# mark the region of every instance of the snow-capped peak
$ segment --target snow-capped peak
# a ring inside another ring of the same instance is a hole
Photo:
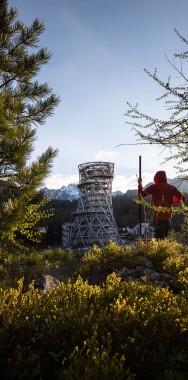
[[[48,198],[54,199],[67,200],[74,200],[79,198],[79,191],[76,185],[77,184],[70,184],[67,186],[63,186],[59,189],[53,189],[43,188],[43,190],[45,194]]]

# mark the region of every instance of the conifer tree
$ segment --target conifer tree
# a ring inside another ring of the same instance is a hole
[[[40,84],[37,80],[37,75],[42,67],[49,61],[51,55],[47,48],[39,48],[38,45],[40,35],[45,29],[45,24],[37,19],[35,19],[31,26],[27,26],[22,22],[18,20],[18,11],[13,8],[9,8],[7,0],[1,0],[0,3],[0,242],[7,241],[12,235],[12,231],[19,230],[19,224],[23,222],[26,212],[27,205],[31,204],[39,189],[51,169],[53,160],[58,151],[50,147],[33,162],[29,165],[28,161],[34,149],[33,145],[36,137],[36,130],[37,126],[44,124],[47,118],[53,114],[54,108],[58,103],[59,100],[47,83]]]
[[[125,116],[131,119],[131,121],[126,123],[131,124],[138,139],[136,144],[158,144],[168,150],[166,161],[173,159],[177,163],[175,167],[179,173],[182,173],[182,178],[188,179],[188,173],[187,175],[188,151],[187,147],[188,145],[188,77],[186,65],[188,58],[187,46],[185,52],[178,54],[174,54],[174,58],[172,62],[167,58],[168,62],[173,69],[175,74],[173,78],[170,75],[167,80],[163,80],[158,77],[157,70],[156,68],[153,74],[145,69],[145,71],[161,88],[163,92],[162,96],[156,100],[160,100],[164,102],[167,113],[165,119],[154,117],[139,110],[138,105],[134,106],[129,103]],[[188,45],[188,40],[181,36],[177,30],[175,29],[177,35],[183,44]],[[161,110],[164,111],[164,106]]]

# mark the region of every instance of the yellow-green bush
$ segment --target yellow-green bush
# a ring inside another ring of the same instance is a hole
[[[138,243],[134,248],[135,255],[143,255],[150,259],[155,266],[156,270],[163,271],[167,270],[170,273],[175,274],[179,273],[177,272],[182,269],[182,266],[187,265],[188,253],[188,246],[184,245],[173,240],[166,239],[162,240],[157,240],[153,239],[147,243],[140,241]]]
[[[106,272],[112,272],[113,270],[121,268],[123,265],[127,264],[131,259],[133,255],[133,249],[129,246],[119,246],[115,243],[111,241],[106,247],[102,249],[94,245],[89,251],[85,253],[81,260],[81,263],[79,267],[77,272],[83,276],[87,276],[95,273]]]
[[[95,246],[85,253],[78,268],[76,273],[79,273],[82,277],[86,278],[90,275],[101,272],[110,273],[125,266],[132,268],[138,265],[143,265],[143,261],[140,261],[139,256],[144,256],[151,261],[156,271],[161,272],[166,272],[178,277],[178,273],[188,267],[188,247],[175,241],[166,239],[159,241],[153,239],[147,243],[141,240],[138,241],[133,247],[127,246],[119,247],[114,242],[110,242],[104,249]]]
[[[158,242],[154,240],[146,244],[140,240],[134,247],[119,247],[112,242],[104,249],[94,247],[82,257],[79,271],[84,277],[102,271],[111,272],[103,286],[94,286],[90,285],[78,276],[74,282],[70,280],[52,291],[42,295],[31,284],[28,291],[23,290],[23,280],[19,280],[18,288],[0,289],[0,374],[3,379],[10,379],[97,380],[102,378],[106,380],[188,380],[188,288],[187,247],[172,241],[166,240]],[[179,293],[175,294],[167,288],[160,289],[155,286],[123,281],[112,272],[122,266],[133,266],[138,264],[139,256],[144,256],[150,259],[158,271],[172,273],[180,284]],[[43,262],[53,257],[52,262],[62,264],[63,252],[44,252]]]
[[[16,287],[18,281],[22,276],[25,279],[24,284],[24,288],[28,289],[28,285],[36,276],[48,273],[52,269],[60,268],[64,268],[64,273],[68,267],[70,273],[69,267],[74,268],[77,264],[79,260],[78,259],[71,250],[66,251],[61,249],[47,249],[43,251],[38,252],[32,249],[26,253],[15,252],[10,253],[5,251],[0,251],[0,287]],[[64,276],[64,278],[69,276]]]
[[[57,263],[61,263],[66,261],[69,260],[73,259],[74,255],[73,251],[71,250],[63,250],[60,248],[56,248],[58,249],[47,249],[42,252],[41,257],[46,260],[50,263],[52,264]]]
[[[22,281],[17,289],[0,290],[0,373],[3,379],[17,378],[22,379],[76,379],[81,380],[102,379],[149,380],[160,380],[177,379],[186,380],[188,376],[188,354],[185,348],[188,344],[188,306],[185,291],[179,295],[175,295],[167,289],[159,289],[151,286],[122,282],[112,273],[102,287],[90,285],[79,277],[75,283],[69,282],[42,296],[31,285],[27,293],[22,293]]]

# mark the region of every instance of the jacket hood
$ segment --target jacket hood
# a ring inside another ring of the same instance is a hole
[[[156,173],[154,177],[154,180],[155,184],[161,183],[161,182],[165,183],[163,182],[167,183],[167,179],[166,172],[164,171],[160,171],[156,172]]]

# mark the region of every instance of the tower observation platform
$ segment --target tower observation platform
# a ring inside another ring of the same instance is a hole
[[[77,210],[74,214],[74,221],[71,225],[70,232],[70,244],[72,248],[90,247],[95,244],[101,247],[105,247],[110,240],[120,244],[120,240],[116,224],[113,213],[112,202],[112,184],[114,172],[114,164],[109,162],[87,162],[89,163],[84,163],[78,166],[79,172],[79,182],[78,186],[80,194]]]

